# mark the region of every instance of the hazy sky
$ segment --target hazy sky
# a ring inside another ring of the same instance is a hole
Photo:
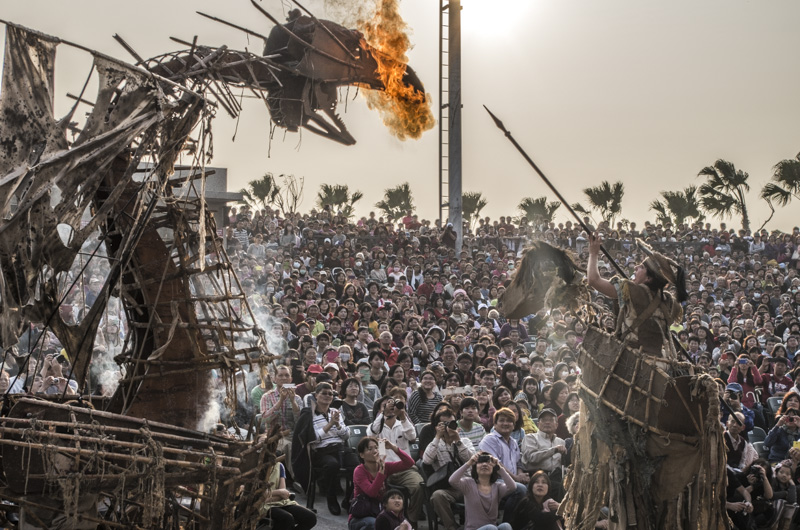
[[[795,0],[748,1],[552,0],[463,0],[463,81],[464,191],[481,191],[489,202],[484,214],[494,217],[515,214],[520,198],[550,193],[483,112],[484,103],[496,113],[571,203],[583,199],[582,188],[607,180],[625,183],[624,216],[640,222],[655,217],[647,206],[662,190],[677,190],[698,182],[697,171],[723,157],[751,175],[752,228],[759,227],[769,212],[757,195],[778,160],[794,157],[800,150],[800,30],[800,3]],[[340,103],[339,111],[358,143],[348,148],[305,132],[301,135],[277,131],[268,157],[268,112],[260,101],[246,101],[235,142],[231,141],[236,122],[221,110],[214,124],[215,165],[229,167],[229,188],[235,190],[266,172],[306,176],[306,197],[301,209],[311,209],[320,183],[341,183],[365,192],[356,213],[365,215],[388,187],[409,180],[422,217],[438,216],[438,133],[434,128],[417,141],[399,142],[384,128],[377,113],[368,110],[362,96]],[[262,42],[194,14],[198,9],[268,34],[270,24],[247,1],[173,0],[122,2],[115,0],[1,0],[0,17],[129,60],[129,56],[111,37],[118,32],[144,57],[180,48],[169,36],[190,40],[196,34],[202,43],[261,52]],[[411,29],[410,61],[438,106],[438,0],[402,0],[402,11]],[[78,93],[91,61],[85,54],[59,47],[56,94]],[[798,223],[799,202],[777,213],[768,228],[786,229]],[[263,0],[262,5],[282,20],[289,1]],[[305,0],[305,5],[324,18],[323,0]],[[69,100],[57,100],[57,111],[64,113]],[[565,220],[567,213],[562,207],[556,217]],[[738,227],[739,218],[727,223]]]

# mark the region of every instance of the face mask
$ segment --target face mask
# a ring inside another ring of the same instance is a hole
[[[761,295],[762,294],[757,293],[754,293],[753,295],[754,299],[760,299]]]
[[[304,275],[308,272],[304,269],[300,269],[300,271],[299,271],[301,275]]]
[[[275,290],[275,288],[273,287],[267,287],[266,291],[269,293],[273,293]]]
[[[362,266],[362,262],[360,261],[356,261],[355,263],[356,267],[360,267]]]
[[[301,265],[300,262],[295,261],[293,264],[293,267],[296,269],[298,269],[300,266]]]

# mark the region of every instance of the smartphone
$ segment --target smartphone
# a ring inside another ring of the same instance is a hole
[[[793,448],[796,448],[800,449],[800,441],[793,441]]]
[[[385,439],[379,439],[378,444],[378,449],[380,458],[381,457],[385,457],[386,455],[386,450]]]

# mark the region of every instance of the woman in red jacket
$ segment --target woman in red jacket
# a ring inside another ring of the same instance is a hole
[[[349,530],[374,530],[376,518],[379,513],[379,508],[385,489],[385,483],[388,476],[398,472],[404,471],[414,466],[414,461],[410,456],[388,440],[381,440],[385,445],[385,449],[394,451],[401,460],[397,462],[385,462],[385,456],[379,455],[379,442],[377,438],[369,436],[362,439],[358,444],[357,449],[361,463],[355,470],[353,475],[354,491],[354,497],[350,504]]]

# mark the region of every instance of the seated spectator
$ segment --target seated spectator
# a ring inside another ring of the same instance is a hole
[[[451,409],[445,409],[438,412],[433,418],[431,424],[435,429],[435,438],[426,448],[422,459],[423,463],[432,466],[434,473],[452,462],[459,466],[470,460],[475,451],[471,443],[468,439],[459,436],[454,414]],[[463,500],[463,494],[452,487],[447,486],[435,490],[431,496],[431,503],[436,514],[442,519],[445,530],[456,530],[457,526],[452,509],[452,503]]]
[[[465,504],[465,518],[464,530],[512,530],[511,524],[505,523],[496,526],[501,499],[511,492],[516,488],[514,480],[498,460],[491,454],[484,452],[475,454],[457,470],[449,479],[449,484],[463,495]],[[498,481],[498,477],[504,480]]]
[[[553,497],[550,490],[551,480],[544,471],[538,471],[532,476],[527,489],[527,493],[523,500],[518,504],[511,518],[511,526],[516,529],[531,527],[537,530],[560,530],[563,526],[563,519],[556,514],[560,504]]]
[[[321,470],[317,479],[321,491],[326,492],[328,508],[332,515],[339,515],[341,511],[336,494],[336,488],[338,484],[340,464],[339,453],[349,436],[349,428],[345,425],[340,410],[331,407],[334,394],[330,383],[321,383],[315,388],[316,400],[315,407],[303,408],[297,422],[292,444],[293,466],[296,475],[295,479],[308,491],[310,466]],[[309,446],[311,462],[308,461],[308,450]]]
[[[405,410],[405,392],[401,389],[395,389],[391,395],[383,398],[380,403],[380,412],[369,428],[369,433],[380,439],[387,440],[407,453],[411,450],[409,444],[416,440],[416,431]],[[412,466],[409,470],[395,472],[388,480],[389,485],[402,488],[409,492],[409,504],[407,512],[409,520],[414,527],[416,527],[422,513],[422,507],[424,503],[423,490],[420,486],[423,480],[416,468]],[[387,449],[385,460],[387,463],[400,461],[400,457],[392,451]]]
[[[427,370],[421,373],[419,388],[411,394],[408,404],[408,413],[412,422],[416,424],[430,421],[432,411],[438,403],[442,401],[442,396],[436,389],[436,379],[433,372]]]
[[[302,405],[301,398],[295,395],[295,389],[285,386],[290,384],[291,376],[289,368],[283,364],[275,369],[275,389],[263,394],[260,403],[260,411],[262,415],[262,421],[266,423],[268,432],[276,423],[280,425],[280,429],[282,436],[277,445],[277,450],[286,455],[285,463],[291,477],[292,473],[291,465],[292,459],[292,434],[301,411]]]
[[[383,498],[383,509],[375,520],[375,530],[412,530],[411,524],[405,519],[404,512],[404,497],[402,491],[395,489],[388,489]]]
[[[383,498],[385,487],[386,479],[395,473],[405,471],[415,464],[409,455],[386,439],[384,443],[388,454],[390,450],[397,454],[399,460],[395,462],[385,462],[384,458],[379,453],[379,440],[368,435],[360,441],[357,447],[359,457],[362,462],[355,470],[353,475],[354,489],[354,496],[350,506],[349,525],[349,530],[374,530],[377,517],[380,515],[380,511],[376,509]],[[366,515],[357,511],[360,503],[356,501],[368,502],[374,512]]]
[[[569,387],[565,381],[556,381],[552,386],[548,395],[549,399],[545,402],[544,407],[553,410],[558,415],[564,414],[564,408],[570,393]]]
[[[769,454],[768,458],[769,462],[776,463],[785,460],[788,456],[789,449],[793,447],[793,442],[800,441],[800,412],[796,409],[787,409],[767,435],[764,441],[764,448],[768,450]]]
[[[749,492],[732,469],[727,468],[726,509],[729,516],[736,530],[751,530],[751,515],[753,510],[752,499]]]
[[[381,397],[381,393],[377,385],[373,384],[370,379],[371,375],[369,361],[366,359],[362,359],[357,362],[358,379],[360,379],[362,387],[362,392],[359,399],[366,407],[368,411],[372,411],[377,400]]]
[[[566,425],[568,419],[571,415],[579,412],[580,408],[580,399],[577,393],[573,392],[568,395],[563,412],[558,418],[558,424],[556,432],[557,436],[563,439],[569,438],[570,434]]]
[[[745,432],[751,431],[754,426],[754,415],[753,411],[742,405],[742,388],[740,384],[736,383],[730,383],[725,388],[723,395],[723,399],[729,407],[721,407],[721,421],[726,424],[729,414],[728,408],[736,412],[741,412],[745,418]]]
[[[774,469],[774,476],[772,482],[773,500],[784,500],[789,505],[797,503],[796,486],[793,478],[792,465],[792,460],[787,460],[778,463]]]
[[[748,440],[743,434],[745,426],[744,423],[744,415],[740,412],[736,412],[728,417],[724,434],[724,441],[726,449],[728,467],[740,472],[751,464],[758,456],[756,451]]]
[[[514,403],[520,410],[522,422],[522,435],[534,433],[538,431],[538,428],[531,415],[529,402],[526,398],[524,393],[520,392],[514,399]],[[522,440],[520,437],[519,441],[520,445]]]
[[[359,425],[367,425],[370,421],[370,412],[364,403],[358,401],[358,398],[363,394],[361,384],[359,380],[355,378],[349,378],[344,381],[341,386],[340,396],[342,400],[340,408],[344,417],[344,422],[346,426]]]
[[[762,396],[762,402],[766,403],[768,398],[773,397],[782,397],[793,387],[793,380],[786,375],[788,368],[788,360],[784,357],[774,357],[770,358],[765,358],[761,368],[764,392]]]
[[[431,423],[428,423],[423,426],[419,432],[418,440],[420,455],[424,454],[425,450],[430,443],[434,439],[436,432],[435,426]],[[434,408],[432,415],[434,417],[442,410],[449,410],[454,417],[458,416],[457,412],[452,410],[448,402],[442,401]]]
[[[575,437],[580,427],[580,411],[570,416],[566,424],[569,435],[565,440],[565,446],[567,450],[566,454],[562,456],[562,466],[567,469],[571,464],[571,454],[574,447]]]
[[[566,455],[566,448],[564,440],[558,437],[555,433],[557,426],[557,415],[552,409],[544,408],[539,417],[539,432],[525,436],[521,447],[522,463],[530,474],[539,471],[544,471],[551,480],[551,495],[558,500],[563,497],[561,462],[562,456]]]
[[[774,508],[772,501],[773,493],[771,482],[773,478],[771,465],[765,459],[756,459],[751,465],[738,475],[739,481],[743,484],[750,495],[752,506],[752,512],[753,521],[756,527],[760,528],[772,518]]]
[[[255,530],[264,530],[278,528],[282,528],[294,530],[309,530],[317,524],[317,518],[314,512],[302,506],[290,499],[291,493],[286,486],[286,478],[285,469],[282,463],[272,466],[271,474],[267,478],[267,488],[269,495],[264,501],[259,512],[262,518]]]
[[[465,397],[460,404],[460,409],[461,417],[458,421],[458,431],[460,436],[469,439],[472,443],[474,447],[478,446],[487,433],[480,421],[478,409],[478,401],[473,397]]]

